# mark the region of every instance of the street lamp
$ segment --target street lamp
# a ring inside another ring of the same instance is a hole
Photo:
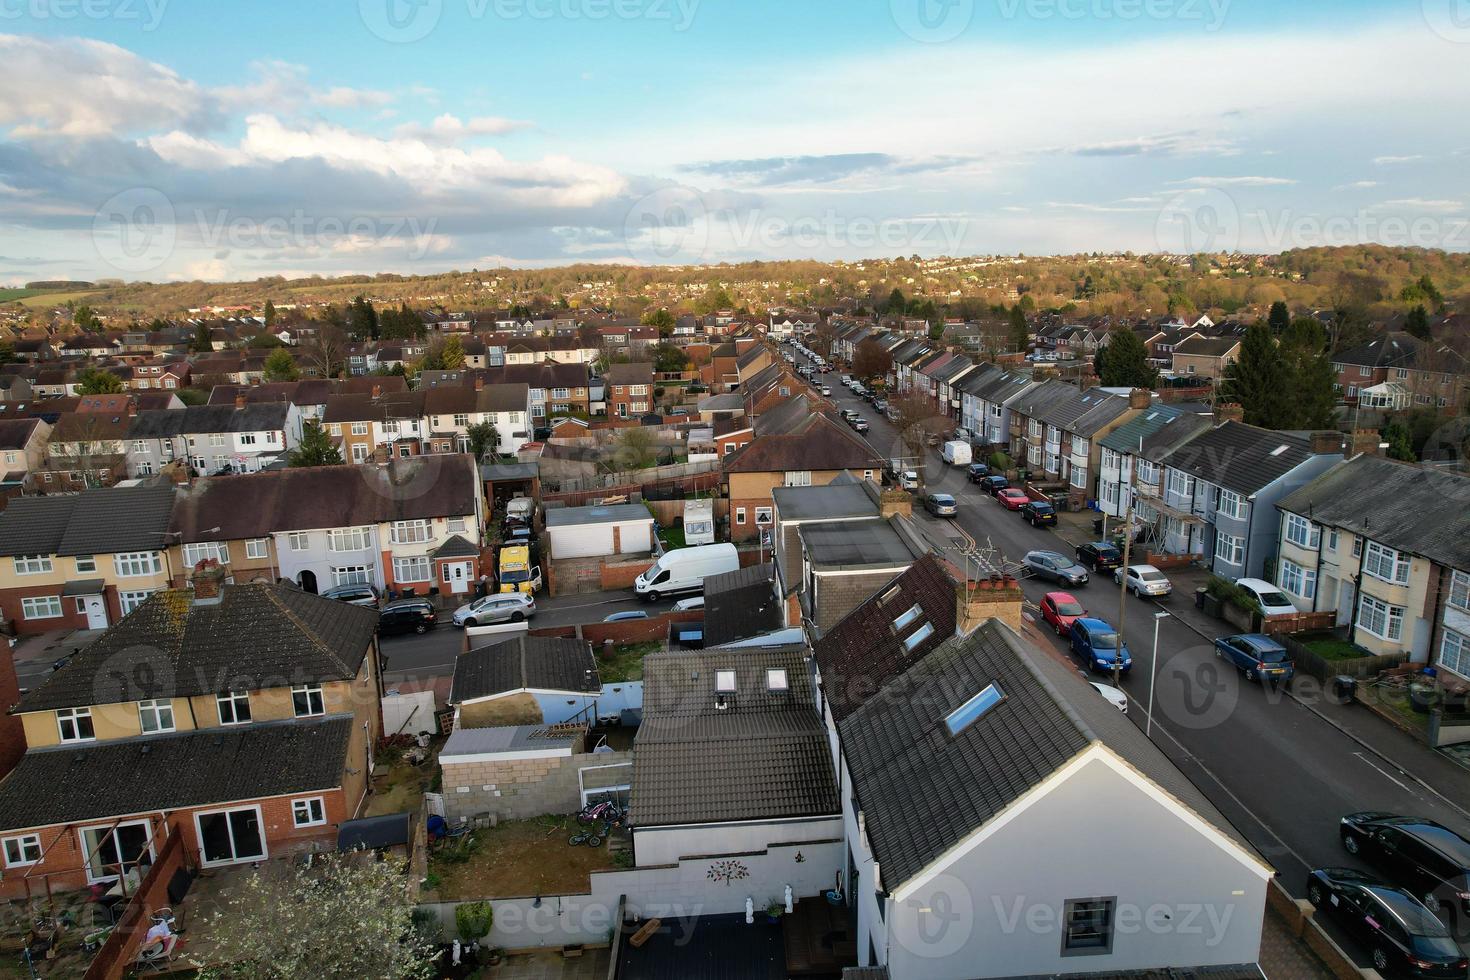
[[[1154,626],[1153,649],[1151,664],[1146,723],[1146,737],[1151,738],[1152,719],[1154,707],[1154,692],[1158,667],[1158,651],[1159,629],[1161,620],[1171,615],[1165,611],[1154,612]]]

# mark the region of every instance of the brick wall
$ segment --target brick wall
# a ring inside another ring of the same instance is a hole
[[[0,778],[9,773],[19,761],[26,750],[26,742],[23,723],[19,715],[0,715]],[[14,664],[13,649],[8,639],[0,637],[0,703],[8,706],[16,704],[20,698],[18,682]]]
[[[516,759],[500,762],[442,763],[446,818],[451,821],[488,813],[501,820],[519,820],[541,815],[574,813],[582,807],[578,772],[585,767],[632,763],[632,752],[592,754],[588,753],[540,759]],[[626,781],[631,782],[631,767]]]
[[[603,561],[600,567],[601,586],[604,591],[611,590],[632,588],[635,579],[654,564],[653,559],[611,563]]]

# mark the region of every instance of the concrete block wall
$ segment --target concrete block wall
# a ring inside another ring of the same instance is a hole
[[[574,813],[581,808],[579,769],[632,762],[632,752],[595,754],[589,753],[538,759],[516,759],[499,762],[443,763],[443,792],[446,817],[450,822],[487,813],[499,820],[520,820],[542,815]]]

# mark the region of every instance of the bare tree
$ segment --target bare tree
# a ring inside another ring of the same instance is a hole
[[[348,338],[345,329],[333,322],[323,321],[318,325],[313,338],[303,346],[307,361],[316,371],[318,376],[324,378],[334,377],[342,369],[348,343]]]

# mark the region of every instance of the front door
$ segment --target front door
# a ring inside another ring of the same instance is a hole
[[[151,864],[152,854],[150,827],[147,821],[83,828],[80,832],[87,875],[89,883],[114,880],[124,870],[131,873]]]
[[[267,855],[260,808],[255,805],[238,809],[199,814],[196,818],[201,858],[205,865],[227,864],[259,859]]]
[[[106,606],[101,596],[84,596],[80,600],[87,618],[87,629],[92,630],[106,629],[108,625]]]
[[[469,591],[469,584],[473,569],[472,563],[466,562],[455,562],[447,564],[450,592],[454,594],[463,594]]]

